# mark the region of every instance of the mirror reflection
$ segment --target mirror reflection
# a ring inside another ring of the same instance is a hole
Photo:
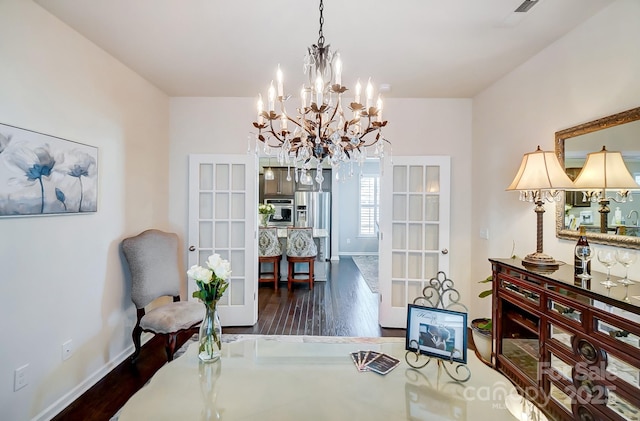
[[[588,153],[600,151],[604,145],[610,151],[620,151],[624,159],[627,168],[636,181],[640,184],[640,107],[557,132],[556,137],[556,152],[570,178],[575,179],[584,165]],[[558,207],[557,218],[557,237],[562,238],[577,238],[578,226],[585,225],[589,240],[598,243],[640,248],[640,223],[639,219],[640,205],[640,191],[634,191],[626,201],[620,202],[610,199],[609,211],[605,233],[601,233],[599,204],[586,200],[582,192],[566,192],[565,205]],[[616,190],[607,190],[607,196],[619,200]]]

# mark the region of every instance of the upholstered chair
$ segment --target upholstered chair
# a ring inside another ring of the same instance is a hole
[[[142,332],[149,332],[165,336],[165,347],[168,362],[173,359],[178,334],[185,332],[193,334],[198,332],[198,326],[204,317],[204,306],[200,303],[193,301],[180,301],[180,285],[182,277],[179,261],[178,235],[152,229],[122,240],[122,249],[131,274],[132,287],[131,292],[131,297],[137,309],[137,322],[132,334],[135,350],[130,361],[135,362],[140,353]],[[144,308],[163,295],[172,297],[173,301],[156,307],[147,312]]]
[[[286,251],[288,263],[288,289],[290,290],[293,282],[302,282],[309,283],[310,289],[313,289],[314,275],[314,261],[317,255],[317,248],[313,238],[313,228],[287,228],[287,246]],[[302,272],[296,271],[295,264],[308,264],[308,272]]]
[[[258,246],[259,264],[259,282],[273,282],[275,290],[278,288],[279,276],[279,269],[282,256],[282,248],[278,237],[277,228],[273,227],[260,227],[259,230]],[[263,268],[263,265],[272,265],[272,269],[270,270]]]

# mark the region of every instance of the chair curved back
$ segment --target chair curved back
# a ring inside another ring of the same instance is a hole
[[[180,292],[180,285],[181,275],[178,258],[179,253],[178,244],[178,236],[174,233],[169,233],[154,229],[150,229],[132,237],[127,238],[122,241],[123,252],[131,272],[132,283],[131,298],[138,309],[143,308],[156,298],[163,296],[178,296]]]
[[[287,228],[287,246],[286,255],[294,257],[315,257],[317,254],[317,248],[313,238],[313,228]]]
[[[277,228],[273,227],[259,227],[258,251],[259,257],[267,257],[278,256],[282,254],[282,248],[279,239],[278,240]]]

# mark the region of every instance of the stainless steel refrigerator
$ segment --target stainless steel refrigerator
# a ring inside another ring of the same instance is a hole
[[[295,192],[294,198],[295,214],[294,225],[300,227],[312,227],[318,229],[326,229],[328,236],[322,243],[324,245],[323,250],[318,251],[326,258],[330,258],[331,212],[331,192]]]

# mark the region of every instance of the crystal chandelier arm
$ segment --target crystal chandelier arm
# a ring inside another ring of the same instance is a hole
[[[325,138],[327,137],[327,133],[331,125],[330,123],[334,121],[336,114],[337,114],[340,107],[341,99],[339,94],[336,102],[336,106],[334,107],[333,112],[328,120],[329,122],[326,126],[323,133],[322,137]]]
[[[360,140],[360,144],[357,146],[367,147],[371,146],[377,143],[380,139],[381,133],[381,129],[386,123],[373,122],[371,121],[375,114],[367,114],[368,119],[368,123],[366,128],[362,134],[357,138]],[[366,144],[365,136],[374,131],[378,132],[375,138],[375,140],[368,144]]]
[[[281,117],[272,112],[270,113],[263,112],[263,115],[269,122],[268,126],[264,124],[260,125],[257,125],[258,129],[259,129],[258,138],[267,144],[268,144],[268,139],[263,134],[263,129],[265,134],[267,134],[269,138],[274,138],[281,144],[272,146],[273,145],[268,146],[276,147],[280,147],[284,141],[277,133],[273,125],[273,121]],[[254,127],[256,125],[254,122]]]

